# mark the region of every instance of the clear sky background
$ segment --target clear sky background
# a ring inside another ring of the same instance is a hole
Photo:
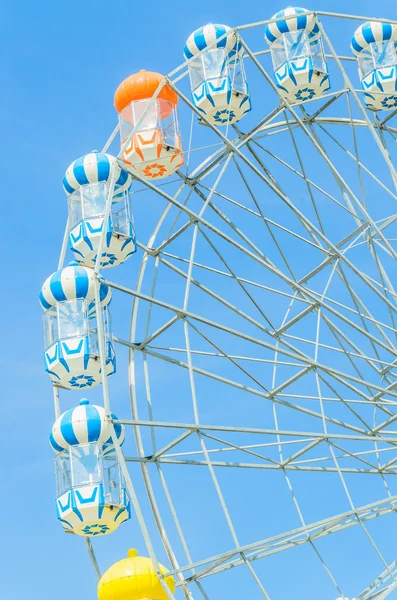
[[[37,298],[42,282],[56,268],[66,217],[66,205],[62,185],[63,173],[71,161],[94,148],[101,148],[117,122],[112,96],[121,79],[142,68],[167,73],[181,63],[185,39],[194,29],[211,21],[234,26],[269,18],[285,5],[276,0],[204,0],[194,3],[182,1],[123,1],[61,0],[57,2],[1,0],[0,39],[0,133],[1,196],[2,200],[0,245],[2,258],[1,331],[1,412],[0,513],[1,517],[0,572],[0,598],[43,600],[95,599],[96,584],[83,541],[64,534],[55,517],[53,459],[47,438],[53,421],[52,391],[42,362],[43,340],[40,308]],[[397,18],[395,0],[318,0],[307,8],[355,13],[370,16]],[[121,534],[100,541],[101,568],[105,568],[123,556],[128,547],[141,542],[134,523]]]

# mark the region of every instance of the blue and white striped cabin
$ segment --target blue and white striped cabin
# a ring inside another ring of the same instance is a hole
[[[392,24],[372,21],[366,21],[356,31],[351,42],[351,48],[358,61],[360,78],[366,105],[370,110],[393,110],[397,108],[397,55],[396,51],[397,41],[397,26]]]
[[[67,532],[87,537],[109,534],[130,517],[130,503],[115,450],[112,436],[113,428],[102,407],[89,404],[88,400],[83,399],[78,406],[63,413],[54,423],[50,436],[50,444],[56,453],[55,464],[57,487],[56,509],[58,518]],[[120,446],[124,440],[124,425],[114,424],[114,432]],[[111,413],[110,419],[118,420],[115,415]]]
[[[251,110],[251,100],[242,59],[243,49],[239,38],[231,28],[225,25],[211,23],[196,30],[189,36],[184,49],[184,58],[188,61],[193,103],[203,116],[212,124],[217,126],[235,123],[242,119],[244,115]]]
[[[40,303],[45,312],[44,317],[45,348],[44,357],[45,367],[54,385],[68,389],[78,389],[97,386],[102,380],[97,327],[97,314],[95,298],[95,285],[99,286],[100,305],[98,312],[105,334],[105,350],[106,376],[115,372],[116,362],[112,339],[110,315],[108,308],[111,298],[111,290],[101,277],[97,285],[93,270],[71,262],[69,266],[55,272],[44,282],[40,295]]]
[[[302,102],[321,96],[330,88],[329,76],[323,48],[319,25],[314,13],[299,7],[289,7],[275,14],[265,30],[265,39],[270,47],[273,63],[275,81],[281,95],[291,103]]]
[[[136,250],[136,240],[131,211],[129,191],[131,186],[132,176],[120,166],[116,158],[108,154],[94,151],[77,159],[68,167],[63,182],[64,190],[68,194],[69,224],[69,244],[76,260],[80,264],[90,267],[94,267],[101,238],[104,234],[103,247],[100,264],[102,268],[116,266],[126,261]],[[112,203],[109,216],[105,223],[106,210],[108,198],[112,192]]]

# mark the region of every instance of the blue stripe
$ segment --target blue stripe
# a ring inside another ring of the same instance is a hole
[[[128,172],[121,169],[120,171],[120,175],[117,181],[116,180],[116,185],[123,186],[127,181],[129,176]]]
[[[52,305],[48,303],[44,296],[42,292],[40,292],[39,296],[39,300],[43,308],[47,310],[47,309],[51,308]]]
[[[75,190],[69,183],[66,177],[64,177],[63,181],[63,185],[68,194],[72,194]]]
[[[361,52],[363,49],[363,47],[357,42],[355,37],[353,37],[351,42],[353,49],[357,52]]]
[[[86,298],[88,292],[89,286],[89,279],[87,274],[84,268],[80,267],[75,267],[75,276],[76,294],[76,298]]]
[[[56,300],[60,302],[67,300],[67,299],[63,290],[61,281],[62,269],[54,273],[51,278],[50,283],[50,289],[52,294]]]
[[[76,437],[73,426],[72,418],[74,410],[70,410],[65,412],[61,419],[60,428],[61,434],[66,442],[70,445],[79,445],[79,441]]]
[[[305,15],[297,17],[297,30],[306,29],[307,21],[307,17],[308,16]]]
[[[87,311],[88,309],[88,316],[89,318],[93,318],[96,313],[95,308],[95,301],[92,301],[89,305]]]
[[[118,517],[127,509],[124,507],[120,508],[119,510],[116,514],[115,519],[114,517],[114,522],[117,522]]]
[[[280,21],[276,23],[275,23],[277,27],[281,34],[290,32],[289,31],[289,27],[287,21],[283,20],[285,21]]]
[[[100,484],[98,490],[99,488],[98,508],[98,518],[101,519],[105,506],[105,500],[104,495],[103,484]]]
[[[97,441],[100,437],[101,433],[101,428],[102,424],[100,415],[96,407],[91,405],[86,405],[85,408],[86,412],[86,416],[88,436],[88,442],[93,442]]]
[[[119,441],[122,435],[123,427],[123,425],[122,424],[114,423],[113,424],[117,438]],[[110,436],[104,445],[113,445],[112,437]],[[110,415],[113,420],[118,420],[118,418],[114,413],[110,413],[112,414]],[[110,448],[109,451],[111,450]]]
[[[49,438],[50,443],[52,447],[55,451],[60,452],[64,450],[64,447],[60,446],[56,441],[52,433],[52,431]]]
[[[278,38],[273,35],[270,30],[271,29],[267,27],[266,30],[266,36],[271,43],[272,43],[278,39]]]
[[[112,220],[111,216],[109,216],[108,221],[106,232],[106,244],[108,249],[110,246],[111,241],[113,232],[112,224]]]
[[[184,50],[184,54],[187,59],[189,59],[193,57],[194,55],[189,49],[187,45],[185,45]]]
[[[392,25],[388,23],[384,23],[383,22],[382,27],[383,40],[390,40],[392,36]]]
[[[194,41],[196,46],[200,51],[204,49],[207,45],[204,34],[204,28],[199,28],[194,34]]]
[[[89,183],[85,170],[84,165],[84,160],[85,156],[82,156],[74,162],[73,169],[73,173],[77,181],[80,185],[84,185]]]
[[[122,424],[115,423],[113,424],[115,429],[117,439],[119,439],[121,436],[123,427]],[[111,413],[111,418],[115,420],[118,420],[118,417],[113,413]]]
[[[227,30],[226,29],[224,26],[217,26],[215,29],[216,39],[219,39],[221,36],[225,34]],[[224,39],[219,42],[217,42],[216,47],[225,47],[226,45],[227,39],[227,35]]]
[[[107,297],[109,289],[107,284],[102,284],[101,282],[100,287],[100,300],[101,302]]]
[[[84,348],[84,371],[86,371],[90,357],[91,354],[90,349],[90,341],[89,336],[87,336],[85,337]]]
[[[110,162],[106,154],[99,154],[98,156],[97,154],[97,159],[98,181],[108,181],[110,174]]]
[[[372,43],[376,41],[374,35],[372,28],[370,23],[365,23],[362,27],[362,34],[365,40],[368,44]]]

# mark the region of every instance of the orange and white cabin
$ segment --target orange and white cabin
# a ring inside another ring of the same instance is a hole
[[[178,125],[177,110],[178,96],[171,87],[165,84],[154,99],[155,93],[165,78],[157,73],[142,70],[138,73],[131,75],[120,84],[115,93],[114,104],[119,116],[122,156],[123,161],[130,166],[138,175],[147,179],[158,179],[168,177],[184,164],[184,159]]]

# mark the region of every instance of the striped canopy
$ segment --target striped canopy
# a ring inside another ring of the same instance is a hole
[[[42,307],[45,311],[59,303],[67,300],[84,299],[93,304],[95,300],[95,275],[92,269],[79,265],[74,261],[66,267],[56,272],[49,276],[43,285],[39,298]],[[100,287],[100,292],[101,306],[106,306],[111,300],[111,290],[107,284],[101,282]]]
[[[397,26],[389,23],[373,22],[368,21],[360,25],[360,26],[356,31],[351,42],[351,48],[354,54],[357,56],[369,46],[369,44],[376,42],[380,42],[392,40],[397,43]]]
[[[315,41],[320,35],[320,31],[317,23],[314,14],[306,15],[301,13],[309,12],[307,9],[298,7],[289,7],[276,13],[271,19],[280,19],[279,21],[268,24],[265,30],[265,39],[269,45],[271,45],[284,34],[290,32],[294,32],[302,30],[306,31],[311,42]],[[282,19],[282,17],[293,17],[288,19]]]
[[[58,453],[72,446],[76,446],[95,442],[101,444],[105,455],[111,453],[114,449],[111,437],[111,426],[107,420],[104,408],[94,405],[90,405],[88,400],[83,399],[76,408],[71,409],[62,414],[55,422],[52,428],[49,440],[50,444],[54,451]],[[123,425],[119,424],[114,425],[117,438],[120,444],[124,443],[125,433],[125,429]],[[112,419],[118,420],[115,415],[111,414]]]
[[[116,171],[116,179],[113,197],[113,201],[117,201],[121,199],[124,191],[127,191],[131,187],[132,176],[120,167],[115,157],[109,154],[94,151],[84,155],[73,162],[67,169],[63,182],[64,190],[68,196],[84,185],[110,181],[113,172]]]
[[[186,60],[191,58],[200,52],[213,44],[212,49],[219,48],[226,48],[228,60],[231,61],[243,53],[243,49],[237,37],[230,27],[224,25],[211,23],[194,31],[189,37],[184,48],[184,56]],[[218,40],[228,32],[230,32],[228,35],[218,42]]]

